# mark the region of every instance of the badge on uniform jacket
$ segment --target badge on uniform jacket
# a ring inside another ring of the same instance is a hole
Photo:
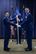
[[[24,17],[27,19],[27,16]]]
[[[21,20],[22,21],[23,21],[22,17]]]
[[[27,21],[27,16],[25,16],[25,21]]]

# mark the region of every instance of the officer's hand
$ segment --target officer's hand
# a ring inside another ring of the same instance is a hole
[[[17,22],[20,22],[20,18],[19,20],[18,15],[16,15],[16,18]]]
[[[21,27],[21,25],[16,24],[17,27]]]

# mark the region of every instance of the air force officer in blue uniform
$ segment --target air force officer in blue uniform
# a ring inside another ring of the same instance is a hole
[[[12,23],[11,23],[10,19],[9,12],[7,12],[6,11],[5,16],[3,20],[5,29],[4,40],[4,49],[5,51],[9,51],[11,49],[7,47],[9,46],[8,45],[11,34],[11,30],[10,27],[11,29],[10,25],[17,26],[15,25]]]
[[[32,36],[33,26],[32,28],[33,22],[32,24],[33,20],[31,13],[28,11],[30,11],[29,8],[25,8],[25,16],[26,22],[25,20],[24,26],[26,31],[26,35],[27,43],[28,47],[24,50],[27,51],[31,51],[32,49]]]

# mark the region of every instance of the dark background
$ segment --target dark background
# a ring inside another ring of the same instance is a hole
[[[3,16],[5,11],[12,11],[13,13],[12,9],[12,7],[14,11],[16,7],[16,5],[20,4],[19,5],[19,6],[22,10],[24,4],[24,7],[26,7],[30,8],[31,14],[32,12],[33,20],[33,38],[36,38],[36,0],[0,0],[0,37],[4,37],[4,26],[2,20],[3,22],[3,17],[5,16]]]

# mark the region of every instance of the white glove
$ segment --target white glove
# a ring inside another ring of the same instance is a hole
[[[17,27],[21,27],[21,25],[17,24],[16,23]]]

